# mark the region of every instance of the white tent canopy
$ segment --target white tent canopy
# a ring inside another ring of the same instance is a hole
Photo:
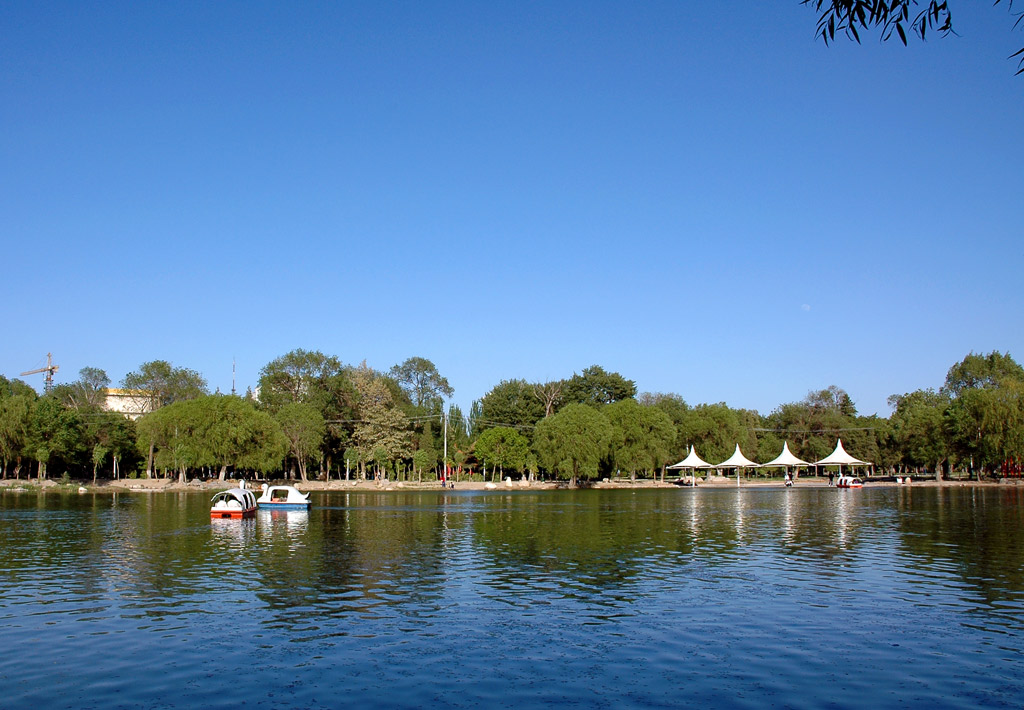
[[[739,444],[737,443],[735,451],[730,458],[714,466],[714,468],[720,469],[727,468],[755,468],[760,465],[745,457],[741,452]]]
[[[857,459],[850,455],[844,450],[841,439],[837,439],[837,444],[835,450],[828,456],[814,463],[815,466],[839,465],[868,466],[872,465],[871,463]]]
[[[780,455],[771,461],[760,465],[763,467],[779,467],[802,466],[810,466],[811,464],[798,458],[792,454],[788,447],[788,442],[784,442],[784,447]]]
[[[685,459],[675,464],[668,466],[669,469],[684,469],[713,468],[713,465],[700,458],[695,452],[695,448],[691,445],[689,453]]]

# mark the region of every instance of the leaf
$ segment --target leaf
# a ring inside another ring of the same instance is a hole
[[[907,40],[905,32],[901,23],[898,22],[896,25],[896,28],[902,42],[906,46],[907,44]]]

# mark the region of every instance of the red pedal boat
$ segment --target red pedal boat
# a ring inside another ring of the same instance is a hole
[[[240,519],[254,517],[257,509],[256,498],[251,491],[239,488],[219,492],[211,499],[211,519]]]

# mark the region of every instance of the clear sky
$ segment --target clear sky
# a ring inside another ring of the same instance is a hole
[[[883,44],[874,36],[826,47],[814,37],[816,15],[797,1],[587,2],[7,2],[0,5],[0,290],[4,326],[0,373],[8,377],[42,366],[51,350],[66,383],[85,365],[105,369],[115,383],[146,360],[161,359],[202,372],[213,390],[230,391],[234,357],[239,391],[256,384],[261,366],[294,348],[315,349],[382,370],[415,355],[433,360],[465,408],[502,379],[551,380],[597,364],[635,380],[640,391],[680,393],[690,404],[719,401],[764,412],[833,384],[846,388],[862,413],[889,414],[888,395],[942,384],[947,368],[970,352],[1000,350],[1024,359],[1024,197],[1024,77],[1007,57],[1024,43],[1003,5],[950,0],[959,37]],[[41,389],[41,374],[24,379]]]

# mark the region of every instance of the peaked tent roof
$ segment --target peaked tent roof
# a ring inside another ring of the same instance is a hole
[[[810,466],[811,464],[796,457],[791,452],[788,447],[788,442],[784,442],[784,447],[780,455],[771,461],[760,465],[764,467],[803,466]]]
[[[739,444],[737,444],[734,454],[727,460],[715,465],[715,468],[751,467],[758,467],[758,464],[746,458],[741,452]]]
[[[688,456],[683,460],[675,464],[668,466],[669,469],[681,469],[688,468],[692,469],[701,468],[713,468],[713,465],[700,458],[695,452],[695,448],[692,444]]]
[[[850,455],[844,450],[841,439],[837,439],[837,445],[834,451],[828,456],[814,463],[814,465],[872,465],[868,462],[864,461],[855,458]]]

